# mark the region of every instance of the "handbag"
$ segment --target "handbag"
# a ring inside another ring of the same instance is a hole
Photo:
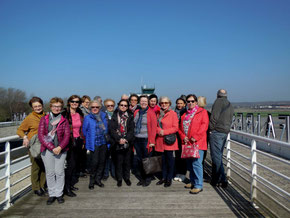
[[[195,144],[182,144],[182,151],[181,158],[200,158],[199,152],[198,145],[194,143]]]
[[[176,138],[176,133],[172,133],[174,134],[165,135],[164,138],[164,142],[168,145],[173,145],[175,143],[177,136]]]
[[[154,156],[152,157],[143,158],[142,160],[143,166],[144,172],[145,170],[146,175],[151,174],[158,173],[156,172],[161,172],[162,170],[162,156]]]
[[[32,157],[36,158],[40,158],[41,144],[38,138],[38,134],[36,134],[30,139],[29,144],[29,150]]]

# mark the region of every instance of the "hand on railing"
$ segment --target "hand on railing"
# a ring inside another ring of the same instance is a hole
[[[29,140],[27,136],[24,136],[23,139],[23,145],[24,147],[28,147],[29,145]]]

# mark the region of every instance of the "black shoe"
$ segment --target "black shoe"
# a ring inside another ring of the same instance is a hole
[[[42,190],[44,194],[48,194],[48,190],[47,187],[44,187],[40,189]]]
[[[47,205],[51,205],[56,199],[55,197],[49,197],[47,201]]]
[[[151,184],[151,180],[146,180],[143,184],[142,186],[145,187],[149,186]]]
[[[56,198],[59,204],[64,203],[65,200],[64,199],[61,195],[60,197],[58,197]]]
[[[142,180],[141,182],[140,180],[137,184],[137,186],[142,186],[143,184]]]
[[[117,184],[118,187],[121,187],[122,185],[122,181],[118,181]]]
[[[92,190],[94,189],[94,184],[92,184],[90,183],[88,187],[91,191]]]
[[[74,191],[78,191],[80,189],[74,186],[71,186],[71,190]]]
[[[103,188],[104,186],[104,184],[103,183],[99,181],[95,181],[95,184],[100,187]]]
[[[160,180],[155,184],[158,185],[162,185],[162,184],[166,182],[164,181],[166,180],[162,179]]]
[[[222,182],[220,186],[223,188],[227,188],[228,186],[228,182]]]
[[[164,184],[164,187],[170,187],[172,183],[172,181],[171,180],[167,180]]]
[[[65,189],[64,192],[64,194],[70,197],[76,197],[76,194],[75,193],[70,190],[72,189]]]
[[[125,183],[128,185],[126,186],[131,186],[131,182],[130,179],[126,179],[128,180],[125,180]]]
[[[44,196],[44,192],[41,188],[40,190],[35,190],[34,193],[35,194],[39,196]]]
[[[211,186],[216,187],[217,187],[218,184],[215,182],[211,181],[210,184]]]
[[[107,181],[109,177],[110,176],[103,176],[102,180],[105,181]]]

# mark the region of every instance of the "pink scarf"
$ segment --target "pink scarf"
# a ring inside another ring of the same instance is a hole
[[[195,113],[198,109],[199,108],[198,105],[196,105],[193,109],[189,110],[190,109],[187,110],[186,115],[184,120],[188,121],[194,112]]]

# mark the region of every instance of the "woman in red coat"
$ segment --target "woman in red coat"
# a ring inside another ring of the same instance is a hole
[[[171,100],[167,97],[160,97],[159,103],[161,107],[160,114],[158,117],[158,121],[157,134],[155,149],[158,152],[162,152],[162,179],[155,184],[159,185],[164,184],[164,187],[169,187],[172,183],[172,179],[174,171],[174,162],[173,151],[178,150],[178,143],[176,137],[174,143],[170,145],[165,143],[164,136],[172,134],[178,132],[178,123],[179,121],[176,112],[170,109],[171,104]]]
[[[185,188],[191,188],[190,194],[197,194],[203,190],[203,169],[202,162],[204,153],[207,149],[207,132],[209,121],[208,114],[206,110],[202,108],[197,106],[197,96],[191,94],[186,97],[187,105],[187,111],[181,118],[179,129],[179,134],[183,142],[189,144],[189,143],[198,145],[200,158],[187,159],[188,166],[190,173],[190,177],[191,183],[186,185]]]

